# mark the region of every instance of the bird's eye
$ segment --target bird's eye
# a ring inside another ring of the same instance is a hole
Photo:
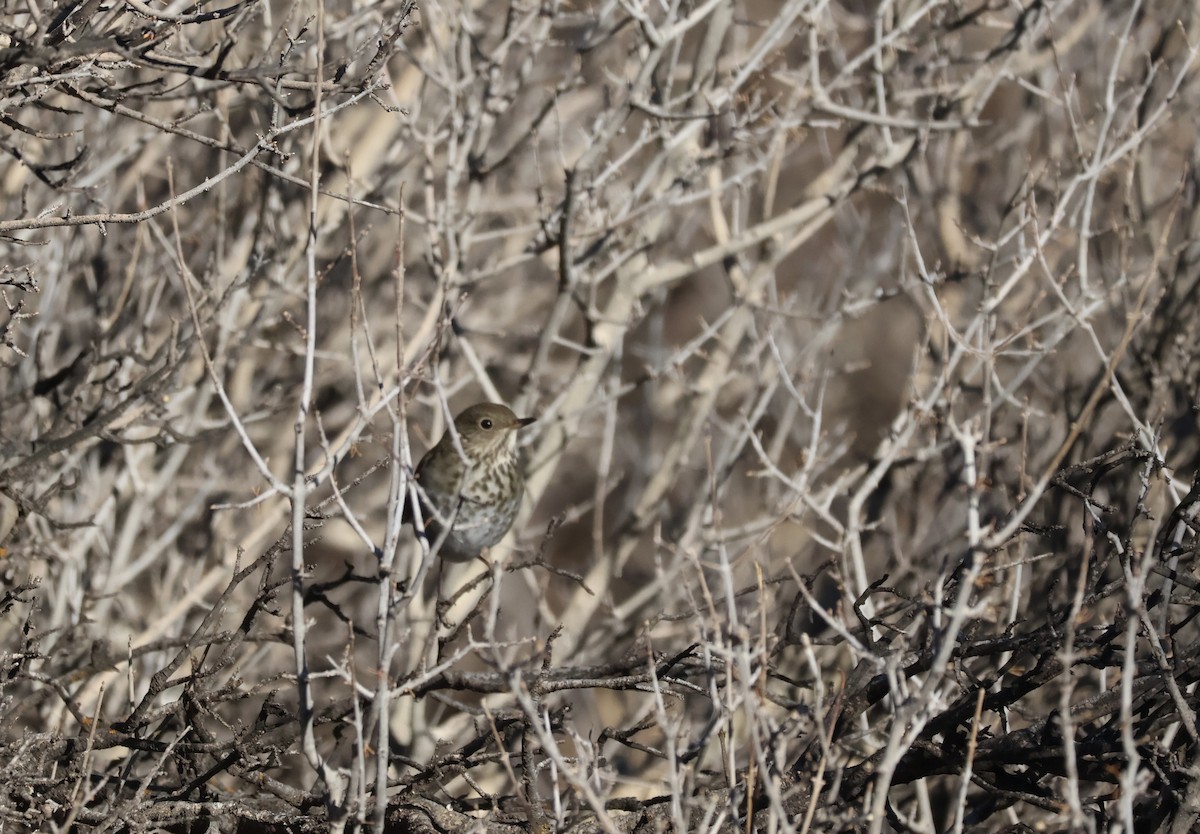
[[[483,418],[479,423],[480,427],[485,430],[489,430],[493,428],[493,421],[487,418]]]

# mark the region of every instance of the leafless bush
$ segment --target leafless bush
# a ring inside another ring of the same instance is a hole
[[[0,24],[0,247],[0,613],[0,812],[5,830],[512,831],[1191,831],[1200,815],[1198,594],[1200,222],[1197,206],[1200,16],[1191,0],[979,2],[662,2],[421,4],[407,0],[228,4],[6,0]],[[413,462],[461,406],[498,399],[540,419],[526,434],[529,495],[514,531],[484,564],[445,566],[399,522]]]

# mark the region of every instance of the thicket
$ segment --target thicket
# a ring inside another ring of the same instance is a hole
[[[1200,14],[1193,0],[1111,3],[1094,0],[645,0],[458,2],[7,0],[0,4],[0,752],[0,827],[7,831],[478,831],[499,832],[1192,831],[1200,817],[1198,522]],[[540,418],[524,435],[530,489],[515,531],[482,562],[448,569],[398,521],[413,464],[459,408],[487,398]]]

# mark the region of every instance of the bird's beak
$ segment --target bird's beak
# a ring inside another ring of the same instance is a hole
[[[527,426],[535,422],[537,418],[535,417],[528,417],[524,418],[518,418],[517,421],[519,427]]]

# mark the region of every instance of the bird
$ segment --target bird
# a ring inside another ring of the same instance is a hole
[[[403,520],[410,523],[434,545],[442,538],[447,524],[451,526],[438,554],[452,562],[470,561],[501,540],[513,523],[523,498],[525,486],[517,448],[517,431],[536,421],[534,417],[520,418],[505,405],[483,401],[467,408],[455,418],[453,430],[447,430],[438,443],[429,449],[418,463],[413,475],[419,487],[418,492],[424,529],[418,530],[409,499],[405,503]]]

